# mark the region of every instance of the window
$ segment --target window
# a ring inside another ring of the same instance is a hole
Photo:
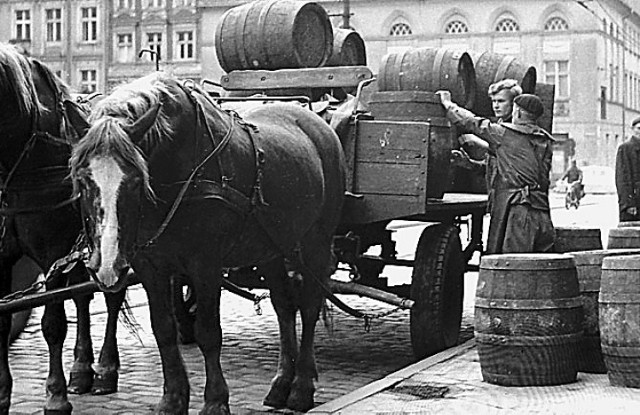
[[[83,7],[81,11],[82,41],[87,42],[93,42],[97,41],[97,27],[98,23],[97,14],[97,7]]]
[[[164,7],[164,0],[148,0],[147,4],[149,8],[160,8]]]
[[[195,0],[174,0],[174,1],[173,5],[178,7],[183,6],[194,6],[195,4]]]
[[[565,60],[560,61],[544,61],[544,69],[545,83],[551,84],[555,85],[555,94],[556,98],[567,99],[569,98],[569,61]]]
[[[81,70],[80,73],[81,77],[80,84],[80,93],[91,93],[96,92],[97,88],[97,70]]]
[[[16,10],[15,13],[16,26],[15,27],[16,30],[15,37],[18,40],[31,40],[31,19],[30,10]]]
[[[406,23],[402,22],[398,23],[395,23],[390,29],[389,35],[391,36],[398,37],[411,35],[412,33],[411,27]]]
[[[154,51],[157,55],[157,59],[161,61],[163,53],[162,48],[162,33],[147,33],[147,45],[150,50]],[[148,58],[151,61],[155,61],[155,57],[150,55]]]
[[[134,53],[133,36],[130,32],[126,34],[116,34],[116,60],[121,63],[132,62],[134,59]]]
[[[193,31],[180,31],[176,33],[176,51],[175,56],[177,60],[185,60],[194,58],[194,40]]]
[[[495,31],[500,32],[514,32],[519,31],[519,26],[517,22],[513,19],[511,18],[503,18],[496,24]]]
[[[607,89],[605,86],[601,86],[600,89],[600,114],[602,120],[607,119]]]
[[[46,23],[46,42],[60,42],[62,34],[62,10],[58,8],[58,9],[45,9]]]
[[[459,20],[453,20],[446,25],[445,29],[445,33],[450,34],[456,34],[467,33],[469,30],[467,24]]]
[[[117,9],[120,10],[127,9],[131,9],[133,6],[133,1],[135,0],[117,0]]]
[[[551,17],[546,23],[544,29],[546,31],[567,31],[569,28],[568,24],[563,18],[559,17]]]

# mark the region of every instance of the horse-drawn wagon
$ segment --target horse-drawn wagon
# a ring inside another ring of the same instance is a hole
[[[347,163],[347,192],[341,222],[334,240],[334,250],[341,262],[349,265],[352,282],[331,280],[332,293],[356,294],[373,298],[409,310],[411,314],[411,340],[416,358],[422,358],[456,344],[461,324],[463,292],[463,276],[474,253],[482,251],[482,230],[487,198],[485,194],[452,192],[455,171],[450,164],[450,151],[458,146],[456,131],[444,117],[443,111],[434,94],[418,91],[406,91],[387,93],[375,92],[375,80],[367,66],[338,67],[272,71],[254,70],[233,71],[223,76],[219,85],[225,89],[220,100],[224,105],[237,106],[247,98],[235,98],[237,91],[260,91],[266,94],[252,99],[265,102],[297,98],[272,96],[271,91],[308,91],[307,96],[317,96],[324,92],[345,88],[355,89],[357,94],[328,117],[339,135]],[[398,258],[389,223],[396,220],[416,221],[427,224],[417,243],[414,260]],[[389,286],[381,274],[386,265],[413,266],[411,285]],[[247,274],[247,269],[229,272],[229,279],[245,286],[252,286],[255,279]],[[368,317],[366,312],[355,311],[334,296],[329,295],[339,308],[358,317]],[[326,102],[310,102],[311,110],[325,111]],[[460,237],[460,227],[464,225],[467,237],[463,246]],[[370,112],[358,105],[375,108]]]

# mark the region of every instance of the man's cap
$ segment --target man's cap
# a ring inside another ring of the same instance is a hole
[[[544,108],[542,102],[538,96],[530,94],[521,94],[514,98],[514,103],[526,111],[539,118],[544,112]]]
[[[640,123],[640,117],[638,117],[634,119],[633,120],[631,124],[632,128],[633,127],[637,124]]]

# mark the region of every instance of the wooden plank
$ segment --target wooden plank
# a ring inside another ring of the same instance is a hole
[[[323,88],[356,87],[361,81],[373,78],[371,70],[365,66],[344,66],[341,67],[311,68],[270,70],[241,70],[233,71],[221,77],[220,83],[225,90],[263,90],[289,88]]]
[[[415,215],[422,215],[425,211],[425,207],[418,196],[367,194],[360,199],[348,199],[343,211],[342,223],[351,224],[361,224],[389,220],[399,219]]]
[[[420,166],[401,164],[382,163],[376,162],[358,161],[356,168],[356,179],[354,185],[355,194],[372,194],[395,195],[418,196],[420,192],[426,191],[422,186]]]

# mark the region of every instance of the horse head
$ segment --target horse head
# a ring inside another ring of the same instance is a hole
[[[85,229],[92,242],[93,251],[87,267],[103,291],[118,291],[126,286],[127,273],[132,259],[140,245],[138,238],[140,205],[146,200],[153,200],[153,193],[150,186],[147,162],[148,154],[143,150],[142,141],[149,135],[157,132],[162,105],[160,99],[161,89],[155,88],[146,94],[146,99],[138,100],[120,92],[116,92],[96,105],[88,124],[73,115],[69,117],[79,135],[83,137],[74,147],[71,162],[71,174],[77,191],[81,194],[82,208],[86,225]]]

